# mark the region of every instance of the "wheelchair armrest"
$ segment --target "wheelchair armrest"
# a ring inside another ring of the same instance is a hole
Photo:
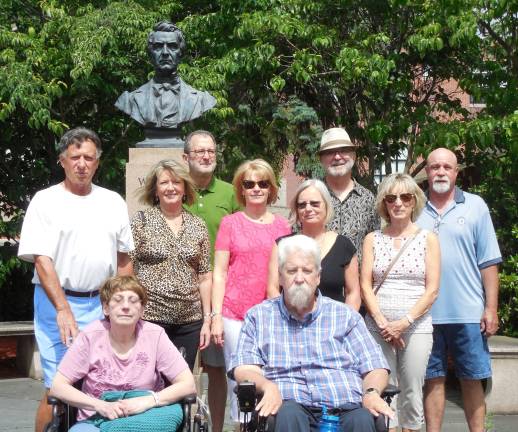
[[[197,402],[197,397],[194,393],[193,395],[189,395],[184,397],[181,401],[182,404],[187,404],[191,405]]]
[[[50,405],[57,405],[61,403],[61,402],[58,398],[51,396],[47,396],[47,403]]]
[[[384,399],[387,397],[393,398],[393,397],[401,392],[401,390],[397,387],[393,385],[390,384],[386,386],[386,387],[382,393],[381,397]]]

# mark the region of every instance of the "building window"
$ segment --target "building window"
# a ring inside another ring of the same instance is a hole
[[[407,159],[407,149],[402,149],[399,154],[392,158],[391,163],[392,173],[403,173]],[[385,164],[383,164],[375,170],[374,175],[374,179],[377,185],[381,182],[386,175]]]

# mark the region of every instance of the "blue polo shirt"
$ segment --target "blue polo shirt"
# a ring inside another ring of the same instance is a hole
[[[441,275],[439,296],[432,307],[433,324],[460,323],[479,323],[482,315],[485,303],[485,295],[480,270],[503,261],[488,208],[483,199],[476,195],[468,193],[456,188],[453,201],[443,214],[439,215],[433,205],[428,201],[417,222],[420,227],[427,229],[438,234],[441,252]]]

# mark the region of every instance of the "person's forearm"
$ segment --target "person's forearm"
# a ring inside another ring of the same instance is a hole
[[[346,267],[344,271],[345,289],[345,302],[355,310],[358,311],[360,307],[361,303],[361,293],[359,280],[358,265],[358,261],[356,255],[354,255],[350,263]]]
[[[87,395],[70,384],[66,382],[63,376],[58,372],[52,384],[49,394],[77,408],[95,411],[97,410],[97,399]]]
[[[210,272],[200,276],[199,287],[200,297],[204,319],[211,311],[211,301],[212,279],[212,272]]]
[[[374,369],[366,374],[363,378],[363,391],[370,388],[374,388],[378,391],[380,395],[388,384],[388,371],[385,369]]]
[[[49,257],[40,255],[35,257],[35,268],[39,278],[40,283],[51,302],[58,311],[70,308],[57,274],[52,261]]]
[[[255,367],[252,369],[248,366],[238,366],[234,371],[234,375],[236,382],[241,383],[247,381],[254,382],[258,391],[264,394],[265,386],[269,383],[271,383],[271,381],[264,377],[263,373],[259,367]]]
[[[482,281],[485,293],[485,308],[492,310],[496,312],[498,308],[499,279],[498,276],[498,265],[493,265],[480,270],[481,272]]]
[[[157,393],[159,400],[159,406],[168,405],[176,402],[182,399],[187,396],[197,394],[195,382],[192,374],[188,369],[180,374],[177,378],[174,383]]]
[[[118,252],[117,253],[117,274],[119,275],[126,276],[130,276],[134,275],[133,265],[130,257],[128,253]]]
[[[226,277],[226,272],[225,275],[215,273],[213,280],[211,297],[212,309],[213,312],[221,313],[222,309],[223,302],[225,289]]]

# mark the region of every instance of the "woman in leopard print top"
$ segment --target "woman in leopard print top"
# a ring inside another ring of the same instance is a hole
[[[183,201],[191,205],[196,197],[193,182],[185,168],[173,160],[163,160],[152,168],[141,191],[140,201],[150,205],[148,209],[136,213],[132,219],[131,225],[136,249],[131,253],[135,274],[141,283],[147,290],[149,300],[144,311],[144,319],[158,324],[163,327],[175,346],[185,348],[187,364],[193,369],[198,347],[203,350],[210,342],[210,295],[212,279],[210,264],[210,243],[205,221],[183,209]]]

